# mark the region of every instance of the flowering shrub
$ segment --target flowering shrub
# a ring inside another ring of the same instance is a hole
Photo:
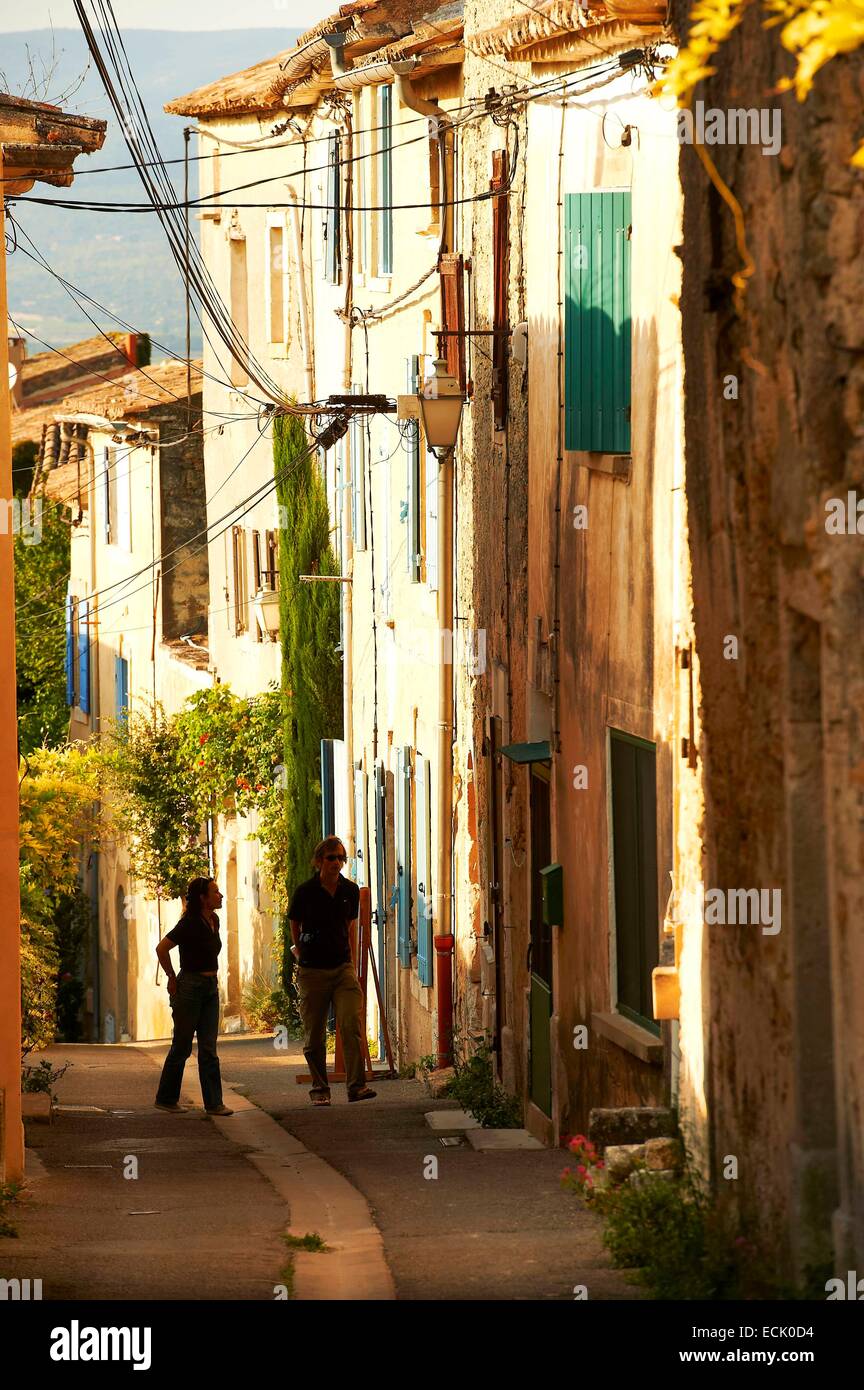
[[[569,1139],[567,1147],[574,1156],[576,1166],[564,1168],[561,1175],[561,1181],[565,1189],[575,1192],[589,1202],[595,1199],[597,1192],[603,1181],[599,1175],[605,1171],[605,1164],[598,1154],[595,1145],[583,1135],[578,1135]]]

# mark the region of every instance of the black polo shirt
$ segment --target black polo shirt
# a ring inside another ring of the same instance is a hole
[[[193,972],[203,972],[216,971],[218,967],[218,956],[221,950],[221,942],[217,918],[215,932],[202,916],[184,916],[176,926],[167,933],[168,938],[179,945],[180,963],[181,970]]]
[[[296,889],[288,909],[288,918],[301,924],[299,943],[300,956],[299,963],[302,967],[331,969],[351,961],[351,954],[348,924],[358,918],[360,893],[358,885],[340,875],[333,896],[323,887],[317,873]]]

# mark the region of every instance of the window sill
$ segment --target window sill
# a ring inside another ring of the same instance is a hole
[[[578,450],[565,450],[565,460],[572,466],[582,466],[596,472],[602,473],[629,483],[632,471],[632,455]]]
[[[593,1013],[591,1017],[591,1025],[601,1035],[644,1062],[657,1066],[663,1065],[663,1042],[656,1035],[617,1013]]]
[[[392,274],[380,276],[370,276],[366,278],[365,284],[364,288],[370,292],[385,293],[390,294],[392,287]]]

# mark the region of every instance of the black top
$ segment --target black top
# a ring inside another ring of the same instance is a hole
[[[192,972],[216,971],[218,967],[218,957],[222,945],[220,937],[217,917],[215,932],[202,916],[188,916],[184,915],[175,927],[166,935],[179,946],[181,970]]]
[[[299,941],[300,955],[299,963],[302,967],[331,969],[351,961],[351,954],[348,924],[358,918],[360,893],[358,885],[340,875],[333,896],[323,887],[317,873],[296,889],[288,909],[288,918],[301,924]]]

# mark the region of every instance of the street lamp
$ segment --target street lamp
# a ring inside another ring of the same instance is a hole
[[[456,380],[448,371],[446,359],[440,357],[435,360],[433,374],[422,386],[418,392],[419,409],[427,446],[439,456],[454,449],[458,436],[464,402],[464,397]]]

